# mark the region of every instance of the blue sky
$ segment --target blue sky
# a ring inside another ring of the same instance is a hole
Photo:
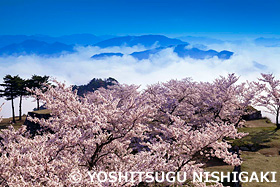
[[[105,35],[150,34],[183,35],[187,34],[198,35],[220,35],[224,34],[233,35],[280,35],[280,0],[0,0],[0,34],[43,34],[55,36],[78,33],[90,33],[98,35]]]

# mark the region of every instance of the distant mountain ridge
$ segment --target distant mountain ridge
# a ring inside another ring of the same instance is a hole
[[[229,59],[233,54],[233,52],[227,51],[223,51],[219,52],[214,50],[207,50],[207,46],[200,44],[191,45],[187,42],[171,38],[161,35],[152,35],[130,36],[125,36],[110,38],[113,36],[102,36],[107,39],[100,39],[102,38],[91,34],[75,34],[73,35],[67,35],[59,37],[51,37],[43,35],[35,35],[31,36],[21,35],[0,35],[0,52],[0,56],[8,56],[12,55],[16,56],[23,55],[56,56],[64,54],[75,53],[76,51],[75,45],[80,45],[87,46],[85,45],[95,46],[103,49],[117,46],[119,47],[124,46],[131,47],[139,45],[145,47],[147,50],[132,52],[130,55],[139,60],[148,59],[152,55],[157,54],[163,50],[169,48],[173,48],[173,50],[179,57],[183,58],[188,57],[196,59],[204,59],[216,56],[220,59]],[[124,55],[122,51],[116,52],[111,52],[107,50],[108,52],[93,55],[91,59],[102,59],[114,56],[122,57]],[[13,42],[12,44],[1,46],[2,45]]]
[[[90,58],[97,59],[103,59],[108,57],[117,56],[121,57],[124,55],[121,53],[102,53],[94,55]]]
[[[185,42],[184,42],[178,39],[174,39],[161,35],[143,35],[141,36],[126,36],[113,38],[96,43],[95,46],[97,46],[103,48],[118,46],[124,46],[131,47],[139,44],[144,46],[145,47],[151,47],[155,45],[158,47],[165,47],[170,45],[187,44],[189,43]]]
[[[60,55],[64,52],[67,53],[71,53],[75,52],[73,46],[57,42],[53,43],[50,44],[45,42],[34,40],[26,40],[22,42],[17,44],[13,44],[0,48],[0,55],[3,56],[7,56],[14,55],[12,56],[27,55],[33,55],[31,54],[51,56],[56,55]]]
[[[186,41],[193,44],[221,44],[225,43],[225,41],[218,39],[208,37],[194,36],[182,36],[177,38],[183,41]]]
[[[174,52],[178,54],[179,57],[183,58],[188,57],[196,59],[202,59],[211,58],[215,56],[216,56],[220,59],[229,59],[233,54],[233,52],[228,51],[224,50],[220,52],[218,52],[214,50],[201,50],[197,48],[185,48],[188,46],[184,45],[179,45],[174,48]]]
[[[139,60],[148,59],[150,56],[151,55],[158,53],[164,49],[166,49],[166,47],[161,47],[157,48],[149,50],[142,51],[138,52],[134,52],[131,54],[130,55]]]
[[[234,53],[233,52],[224,50],[219,52],[214,50],[202,50],[194,47],[190,48],[188,48],[189,44],[180,44],[175,46],[161,47],[153,49],[136,52],[131,53],[130,55],[139,60],[147,59],[152,55],[157,54],[163,50],[169,48],[173,48],[173,52],[175,53],[181,58],[189,57],[195,59],[204,59],[216,57],[223,60],[229,59]],[[121,53],[101,53],[99,54],[93,55],[91,58],[96,60],[103,59],[113,56],[123,56],[123,54]]]
[[[108,35],[100,36],[96,36],[92,34],[74,34],[70,35],[65,35],[57,37],[55,37],[44,35],[29,35],[31,36],[25,35],[0,35],[0,48],[9,45],[23,42],[26,40],[35,40],[49,43],[53,43],[57,42],[66,44],[71,45],[93,45],[101,41],[109,39],[115,37],[113,36]]]
[[[258,45],[262,45],[268,47],[279,47],[280,45],[280,38],[267,38],[261,37],[254,40],[254,42]]]

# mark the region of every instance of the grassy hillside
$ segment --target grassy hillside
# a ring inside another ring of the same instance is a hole
[[[14,124],[12,124],[12,117],[10,118],[3,118],[1,122],[0,123],[0,129],[6,129],[8,126],[13,125],[15,129],[17,129],[23,124],[26,119],[26,117],[24,114],[22,117],[22,120],[19,120],[19,117],[16,117],[16,123]]]
[[[10,118],[2,118],[2,121],[0,123],[0,130],[2,129],[6,129],[8,126],[13,125],[15,129],[17,129],[22,125],[23,125],[26,119],[26,115],[23,115],[22,117],[22,121],[21,119],[20,121],[18,115],[16,118],[16,122],[14,125],[12,122],[12,117]],[[50,114],[51,112],[50,110],[46,109],[42,110],[32,111],[33,113],[38,114]]]
[[[243,162],[241,166],[241,171],[249,172],[249,177],[251,172],[255,171],[259,174],[261,171],[266,172],[270,171],[275,171],[279,173],[280,169],[280,130],[275,131],[276,126],[267,119],[263,119],[259,120],[255,120],[246,122],[245,127],[239,129],[239,132],[246,132],[250,134],[241,139],[233,141],[233,146],[239,146],[244,151],[240,151]],[[279,179],[279,174],[276,174],[277,183],[266,183],[268,182],[260,183],[253,182],[249,183],[243,183],[242,186],[247,187],[279,187],[280,180]],[[226,172],[229,171],[233,171],[233,167],[227,165],[218,164],[206,168],[206,170],[211,172],[216,171],[222,171]]]
[[[279,187],[280,183],[279,177],[280,165],[280,130],[275,131],[276,124],[270,123],[266,120],[257,120],[253,121],[247,122],[247,127],[239,129],[240,132],[248,132],[249,135],[239,140],[234,141],[233,145],[236,145],[246,147],[250,147],[251,149],[247,151],[242,151],[241,156],[244,161],[241,166],[241,170],[251,172],[255,171],[256,172],[265,171],[263,172],[271,171],[275,171],[279,173],[276,176],[277,183],[244,183],[243,186],[246,187],[256,187],[260,186],[267,187]]]

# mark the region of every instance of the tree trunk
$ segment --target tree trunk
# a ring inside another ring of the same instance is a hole
[[[240,175],[241,171],[241,165],[237,166],[234,166],[234,170],[232,171],[237,172],[237,182],[234,182],[233,187],[242,187],[241,182],[238,176]],[[240,157],[239,146],[238,148],[237,146],[233,149],[236,149],[234,151],[237,155],[239,159]]]
[[[12,104],[12,113],[13,119],[13,123],[16,123],[15,118],[15,117],[14,105],[13,96],[11,100]]]
[[[280,109],[278,105],[276,116],[276,123],[277,129],[280,129],[280,126],[278,118],[279,118],[279,109]]]
[[[241,171],[241,166],[234,166],[234,170],[232,171],[237,172],[237,183],[236,181],[233,185],[233,187],[242,187],[240,180],[238,176],[240,175]]]
[[[20,95],[19,108],[19,120],[22,120],[22,95]]]
[[[39,103],[39,98],[37,98],[37,110],[40,110]]]

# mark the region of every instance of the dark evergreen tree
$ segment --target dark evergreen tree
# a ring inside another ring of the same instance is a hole
[[[0,86],[4,87],[4,89],[2,90],[0,90],[0,95],[1,97],[5,97],[6,100],[11,100],[12,110],[13,123],[15,123],[16,122],[15,117],[14,103],[14,99],[19,96],[19,91],[18,93],[19,87],[19,86],[21,79],[18,75],[16,76],[6,75],[3,79],[3,84],[0,84]]]
[[[27,80],[27,86],[28,88],[33,89],[37,88],[43,91],[45,91],[47,89],[45,85],[44,84],[44,83],[48,83],[49,77],[50,76],[44,76],[34,75],[30,78],[32,79]],[[37,105],[37,110],[41,109],[40,108],[40,98],[38,97],[36,97]]]
[[[28,81],[23,79],[19,77],[18,81],[18,85],[17,90],[19,98],[19,120],[23,119],[22,118],[22,98],[25,96],[29,95],[29,93],[26,89],[26,88],[28,85]]]

